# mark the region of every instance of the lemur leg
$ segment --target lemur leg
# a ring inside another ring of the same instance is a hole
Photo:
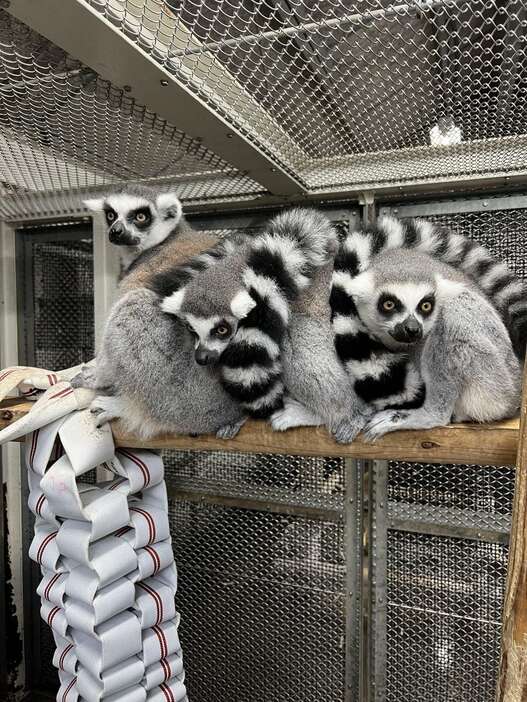
[[[216,433],[216,437],[222,439],[231,439],[235,437],[246,422],[248,417],[243,417],[240,421],[230,424],[225,425],[219,428]]]
[[[89,366],[85,365],[78,374],[73,377],[70,382],[73,388],[83,388],[95,390],[96,386],[97,374],[96,366]]]
[[[125,411],[125,408],[119,396],[103,395],[97,395],[92,402],[90,406],[90,411],[96,418],[96,425],[99,427],[108,422],[123,416]]]
[[[274,412],[271,418],[271,422],[272,428],[276,431],[285,431],[291,428],[303,426],[319,426],[324,424],[324,420],[320,417],[308,409],[299,402],[287,396],[284,400],[284,407]]]

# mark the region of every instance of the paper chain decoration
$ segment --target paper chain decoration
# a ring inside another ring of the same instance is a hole
[[[77,367],[57,374],[33,368],[14,367],[0,372],[0,400],[17,387],[22,395],[37,400],[28,414],[0,432],[0,444],[26,435],[26,464],[30,489],[29,507],[35,516],[35,531],[28,555],[41,567],[42,579],[37,590],[41,600],[41,616],[51,626],[56,645],[53,661],[58,670],[60,685],[57,702],[188,702],[178,630],[179,617],[174,604],[177,582],[168,521],[168,503],[161,456],[149,450],[115,449],[110,427],[97,428],[87,407],[93,395],[89,390],[73,389],[68,381],[78,372]],[[79,479],[89,471],[102,465],[113,479],[92,485]]]

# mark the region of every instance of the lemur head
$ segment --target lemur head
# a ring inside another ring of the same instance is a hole
[[[164,312],[174,315],[187,326],[194,339],[196,362],[201,365],[217,363],[235,335],[241,320],[245,318],[256,305],[255,300],[241,284],[240,260],[228,259],[201,272],[198,277],[162,300],[161,307]]]
[[[142,252],[162,242],[176,227],[182,218],[182,206],[175,192],[160,192],[148,187],[135,185],[102,198],[85,200],[84,204],[93,212],[104,212],[108,230],[109,241],[117,246],[124,247],[125,251],[133,258]]]
[[[367,328],[386,346],[395,350],[401,350],[419,342],[426,337],[433,327],[442,304],[450,296],[459,294],[464,287],[457,272],[424,254],[408,250],[394,250],[379,255],[368,269],[353,279],[351,292],[360,318]]]

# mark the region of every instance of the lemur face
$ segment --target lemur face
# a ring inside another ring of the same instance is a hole
[[[386,286],[376,297],[377,325],[397,343],[406,344],[413,344],[426,337],[433,326],[434,314],[436,307],[435,287],[425,284],[401,283]]]
[[[154,246],[164,240],[177,224],[181,218],[182,212],[180,201],[174,193],[161,193],[151,199],[145,196],[123,192],[111,195],[103,199],[91,200],[86,200],[85,205],[93,211],[104,211],[108,232],[109,241],[117,246],[128,247],[134,250],[138,253]]]
[[[200,365],[208,365],[217,363],[237,332],[240,321],[251,311],[256,304],[248,292],[242,289],[224,306],[218,306],[218,301],[214,299],[214,305],[210,305],[205,301],[206,293],[202,293],[199,297],[189,294],[188,285],[163,300],[161,307],[164,311],[177,317],[186,325],[193,337],[195,349],[195,360]],[[203,309],[214,307],[215,314],[210,316],[204,316]]]
[[[354,278],[354,288],[353,297],[359,316],[368,329],[383,343],[390,348],[399,348],[417,343],[427,336],[434,324],[437,313],[437,289],[434,282],[375,282],[373,273],[368,271]]]

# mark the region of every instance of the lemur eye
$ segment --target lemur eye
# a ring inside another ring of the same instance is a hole
[[[147,219],[146,214],[141,212],[135,215],[135,220],[139,223],[144,223]]]
[[[395,302],[392,300],[385,300],[382,305],[384,310],[387,311],[393,311],[395,307]]]
[[[109,222],[112,222],[115,218],[115,216],[113,212],[107,212],[106,217]]]
[[[229,335],[231,331],[230,326],[226,324],[221,324],[216,327],[215,332],[217,336],[221,337],[225,337]]]
[[[431,301],[425,301],[421,303],[420,308],[421,312],[428,314],[432,311],[433,307],[433,305]]]

